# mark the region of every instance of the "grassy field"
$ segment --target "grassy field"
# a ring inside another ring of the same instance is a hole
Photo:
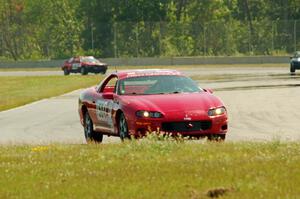
[[[144,68],[146,69],[150,68],[169,69],[186,69],[205,68],[245,68],[260,67],[264,68],[279,67],[286,67],[289,65],[287,64],[203,64],[201,65],[167,65],[149,66],[118,66],[117,68],[121,69],[119,70],[126,69]],[[115,69],[113,68],[115,67],[111,66],[112,69]]]
[[[89,76],[33,76],[6,77],[4,76],[0,77],[0,111],[23,105],[31,102],[50,97],[55,96],[74,90],[87,87],[98,84],[104,76],[94,75]]]
[[[223,67],[221,68],[228,67],[240,67],[244,68],[261,67],[287,67],[288,63],[286,64],[217,64],[189,65],[167,65],[147,66],[116,66],[116,67],[118,70],[129,69],[143,68],[146,69],[150,68],[169,69],[192,69],[196,67],[201,68],[214,68]],[[61,71],[61,67],[53,67],[49,68],[0,68],[0,72],[13,71]],[[110,67],[108,68],[114,70],[115,66],[108,66]]]
[[[77,89],[91,86],[99,83],[103,76],[95,76],[93,75],[89,76],[72,75],[68,76],[27,76],[0,76],[0,111],[1,111],[20,106],[31,102],[50,97],[55,96]],[[244,64],[240,65],[203,65],[195,66],[193,65],[183,66],[127,66],[117,67],[118,70],[134,69],[139,68],[148,68],[171,69],[192,69],[196,67],[267,67],[279,67],[284,66],[281,64]],[[49,71],[62,70],[59,68],[1,68],[0,72],[17,71]],[[225,78],[235,78],[222,75],[202,76],[197,75],[192,77],[193,79],[198,80],[221,80]]]
[[[6,110],[12,108],[27,104],[35,101],[63,94],[77,89],[89,87],[98,84],[105,76],[93,75],[86,76],[76,75],[65,76],[61,76],[0,76],[0,111]],[[198,79],[202,79],[199,76]]]
[[[74,90],[81,88],[87,87],[98,84],[104,76],[95,75],[85,76],[78,75],[62,76],[64,75],[58,76],[0,76],[0,111],[6,110],[12,108],[26,104],[35,101],[46,98],[55,96]],[[248,75],[192,75],[191,78],[195,80],[206,80],[213,81],[233,79],[235,78],[248,77]],[[163,66],[155,68],[171,68],[176,69],[176,66]],[[120,68],[120,70],[127,69],[131,69],[130,68]],[[185,66],[188,68],[193,66]],[[260,65],[266,65],[265,63]]]
[[[59,67],[47,67],[45,68],[0,68],[0,72],[18,71],[61,71],[63,70]],[[63,72],[62,73],[63,75]]]
[[[219,195],[228,198],[299,198],[300,192],[300,143],[281,143],[276,141],[267,143],[211,143],[203,141],[158,141],[152,138],[118,144],[94,145],[65,145],[0,147],[0,198],[208,198]]]

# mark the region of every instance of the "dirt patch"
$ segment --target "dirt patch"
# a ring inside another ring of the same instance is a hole
[[[218,198],[228,193],[229,192],[231,192],[235,190],[232,188],[226,188],[220,187],[222,188],[217,188],[211,189],[207,191],[206,196],[210,197],[211,198]]]

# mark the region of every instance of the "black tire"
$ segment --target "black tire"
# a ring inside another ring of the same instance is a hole
[[[70,74],[70,71],[66,68],[64,68],[64,75],[66,76]]]
[[[106,73],[107,69],[106,67],[105,69],[102,69],[104,70],[100,73],[105,74]]]
[[[93,141],[94,142],[101,143],[103,139],[103,134],[98,132],[95,132],[93,128],[93,123],[88,113],[88,112],[85,113],[84,124],[84,134],[87,142]]]
[[[295,68],[293,64],[291,62],[290,67],[290,72],[293,73],[295,72]]]
[[[100,68],[96,70],[98,71],[94,72],[97,74],[102,73],[100,74],[105,74],[107,70],[107,68]]]
[[[83,75],[87,75],[88,73],[86,68],[85,67],[81,67],[80,70],[81,74]]]
[[[123,113],[121,113],[119,118],[118,129],[120,138],[123,142],[126,139],[130,139],[129,133],[128,132],[128,128],[126,119]]]
[[[207,137],[209,141],[225,141],[226,135],[227,134],[210,134],[212,135],[208,135]]]

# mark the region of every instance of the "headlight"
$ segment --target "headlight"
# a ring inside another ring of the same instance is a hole
[[[159,112],[145,111],[137,111],[136,114],[137,117],[144,118],[161,118],[162,116],[163,115]]]
[[[226,111],[225,107],[219,107],[217,108],[211,109],[208,111],[208,115],[211,116],[216,116],[224,114]]]

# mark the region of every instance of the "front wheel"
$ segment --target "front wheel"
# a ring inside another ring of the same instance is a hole
[[[86,68],[85,67],[81,67],[80,71],[82,75],[87,75],[87,73],[88,73]]]
[[[107,69],[106,67],[101,73],[104,74],[106,73]]]
[[[98,132],[95,132],[93,128],[93,123],[87,111],[85,115],[84,130],[84,134],[87,142],[92,141],[99,143],[101,143],[103,139],[103,134]]]
[[[290,72],[293,73],[295,72],[295,68],[293,64],[291,64],[290,67]]]
[[[65,76],[70,74],[70,71],[66,68],[64,68],[64,74]]]
[[[128,128],[126,119],[124,114],[122,112],[119,119],[119,123],[118,127],[119,129],[119,134],[120,138],[122,141],[126,139],[129,139],[130,137],[128,132]]]

